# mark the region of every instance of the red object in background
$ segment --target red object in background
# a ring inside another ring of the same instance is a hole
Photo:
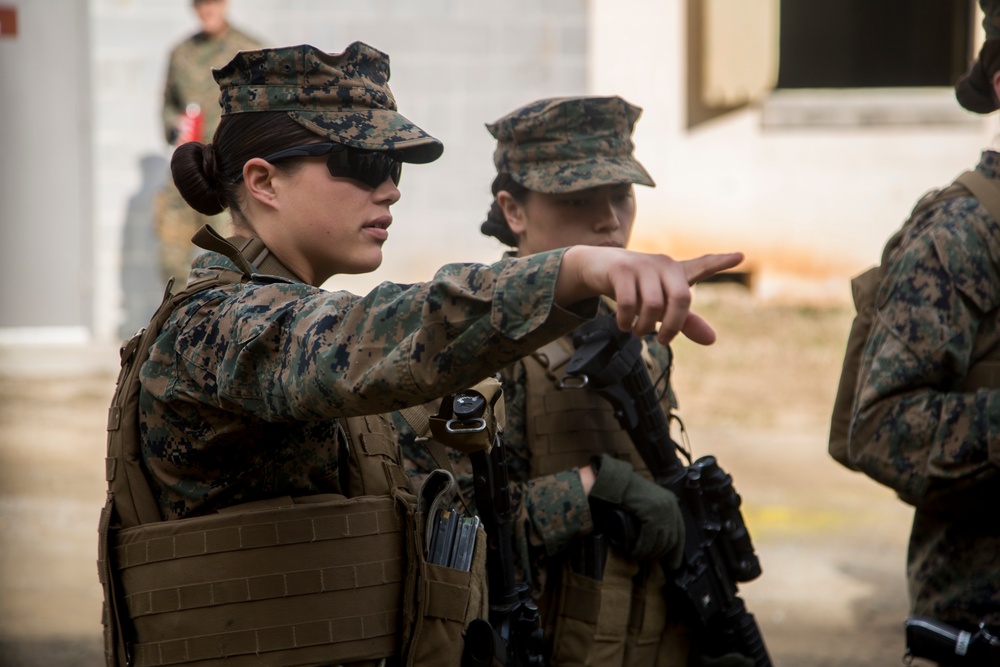
[[[187,106],[184,114],[178,121],[178,135],[177,146],[192,141],[202,141],[203,123],[202,113],[199,105],[192,103]]]
[[[0,6],[0,37],[17,37],[17,8],[9,6]]]

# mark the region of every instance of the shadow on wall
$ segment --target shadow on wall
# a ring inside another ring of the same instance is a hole
[[[161,282],[159,272],[158,239],[155,232],[154,203],[157,192],[163,187],[169,172],[166,158],[158,155],[146,155],[140,158],[141,181],[140,190],[129,199],[122,239],[122,249],[121,282],[123,298],[123,319],[119,334],[123,338],[128,338],[139,329],[146,326],[162,299],[165,286]]]
[[[10,638],[0,639],[0,665],[17,665],[21,667],[104,667],[103,642],[97,629],[93,638],[81,639],[14,639]]]

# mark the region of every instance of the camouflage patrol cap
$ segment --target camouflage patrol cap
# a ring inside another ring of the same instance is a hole
[[[212,71],[221,89],[220,103],[223,115],[269,111],[284,111],[299,124],[327,139],[360,149],[392,152],[402,162],[425,163],[438,159],[443,150],[443,145],[398,112],[395,100],[388,86],[390,71],[388,55],[362,42],[353,42],[342,53],[330,54],[309,45],[241,51],[224,67]]]
[[[650,186],[656,185],[643,166],[634,157],[631,136],[635,124],[641,114],[641,109],[616,96],[612,97],[575,97],[542,99],[521,107],[486,127],[497,142],[494,161],[498,173],[508,173],[518,183],[530,190],[545,193],[563,193],[607,184],[634,183]]]

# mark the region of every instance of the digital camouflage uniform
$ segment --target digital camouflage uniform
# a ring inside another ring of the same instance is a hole
[[[385,283],[363,298],[277,278],[263,278],[197,293],[176,310],[165,325],[141,373],[143,391],[140,395],[143,457],[167,518],[188,517],[254,499],[345,491],[338,476],[338,418],[386,412],[471,386],[510,362],[579,325],[584,320],[554,304],[554,291],[562,250],[524,259],[504,260],[494,265],[448,265],[428,283],[406,286]],[[388,85],[388,56],[366,45],[354,42],[343,54],[326,54],[307,46],[243,53],[214,74],[222,90],[221,104],[225,114],[280,110],[321,136],[352,146],[395,151],[401,161],[429,162],[441,155],[442,144],[398,113]],[[213,252],[196,259],[194,278],[213,267],[232,268],[230,260]],[[581,305],[595,315],[596,298]]]
[[[432,281],[407,287],[385,283],[364,297],[318,289],[302,283],[267,278],[199,293],[169,319],[142,370],[143,457],[168,519],[208,513],[225,506],[284,495],[297,496],[323,492],[345,493],[338,477],[338,418],[386,412],[471,386],[509,362],[580,324],[581,318],[557,307],[552,300],[562,251],[519,260],[505,260],[492,266],[451,265],[440,270]],[[194,279],[202,267],[234,267],[223,256],[208,252],[195,260]]]
[[[498,143],[494,157],[497,173],[506,173],[529,190],[546,193],[564,193],[612,183],[637,183],[654,186],[652,178],[633,156],[632,130],[642,110],[617,97],[547,99],[528,104],[487,127]],[[503,432],[512,497],[517,511],[515,534],[520,574],[529,584],[542,612],[546,637],[553,651],[560,576],[567,560],[579,547],[580,538],[595,531],[589,504],[577,467],[542,475],[534,465],[528,416],[529,385],[527,365],[539,363],[530,357],[508,366],[501,374],[507,424]],[[663,409],[672,415],[677,404],[668,383],[672,352],[649,335],[643,340],[652,360],[652,379],[663,394]],[[643,659],[624,659],[627,665],[682,665],[687,651],[686,639],[660,625],[657,635],[672,635]],[[395,416],[409,473],[417,478],[438,465],[401,417]],[[474,508],[471,465],[469,458],[454,450],[447,451],[467,505]],[[542,400],[540,394],[545,388],[531,389],[532,400]],[[660,586],[654,586],[653,596],[661,597]],[[652,575],[643,569],[637,579]],[[572,342],[563,341],[572,350]],[[659,577],[659,565],[653,565]]]
[[[1000,342],[1000,226],[974,197],[965,196],[941,201],[918,217],[887,266],[887,273],[876,297],[877,317],[861,358],[860,381],[850,435],[851,456],[865,473],[896,491],[902,499],[916,507],[907,560],[912,613],[931,616],[961,627],[974,628],[981,620],[1000,630],[1000,517],[986,509],[1000,501],[1000,389],[961,390],[968,369]],[[985,151],[976,170],[991,179],[1000,180],[1000,153]]]
[[[1000,379],[973,391],[963,387],[972,366],[992,355],[1000,340],[1000,225],[975,198],[964,196],[940,200],[913,220],[894,254],[883,263],[886,273],[877,293],[875,321],[862,355],[849,444],[852,458],[864,473],[895,490],[900,498],[916,508],[909,543],[907,571],[912,614],[930,616],[971,631],[983,621],[996,632],[1000,629],[1000,519],[992,510],[1000,499]],[[1000,39],[1000,1],[980,0],[987,41]],[[991,181],[1000,181],[1000,152],[984,151],[976,170]],[[978,109],[970,108],[959,81],[955,89],[959,103],[982,114],[997,109],[993,92],[989,91],[990,104]],[[989,78],[995,69],[977,59],[976,66],[986,66]]]
[[[231,26],[223,35],[215,36],[200,32],[184,40],[171,51],[163,96],[162,119],[165,139],[172,147],[178,139],[178,121],[190,104],[196,104],[200,108],[202,133],[194,139],[206,144],[211,142],[221,117],[219,102],[219,88],[212,75],[212,69],[226,65],[238,51],[256,50],[262,46],[257,40]],[[159,255],[161,275],[164,281],[173,276],[179,286],[186,283],[194,248],[190,238],[204,224],[219,225],[224,216],[206,216],[192,209],[182,198],[171,178],[167,178],[155,201],[155,223],[159,244]]]
[[[384,283],[364,297],[321,289],[301,282],[259,239],[224,240],[203,227],[197,239],[208,251],[194,260],[193,284],[163,305],[146,336],[130,340],[122,359],[148,358],[138,368],[138,388],[114,396],[112,419],[137,403],[136,418],[117,419],[109,437],[109,497],[100,525],[99,570],[105,590],[106,654],[109,665],[338,664],[361,667],[400,663],[420,667],[460,664],[463,631],[472,620],[487,616],[485,538],[476,540],[471,568],[432,572],[423,549],[424,502],[412,492],[384,412],[471,387],[512,361],[572,330],[597,313],[599,299],[585,299],[566,311],[555,303],[556,284],[564,250],[489,265],[455,264],[442,267],[430,282],[411,285]],[[223,115],[260,112],[282,113],[323,138],[351,147],[390,152],[398,162],[431,162],[442,154],[442,144],[399,113],[389,87],[389,56],[358,41],[336,55],[305,45],[241,53],[215,73]],[[123,377],[131,379],[131,361],[123,361]],[[118,424],[134,425],[138,433],[124,434]],[[136,455],[142,469],[128,474]]]

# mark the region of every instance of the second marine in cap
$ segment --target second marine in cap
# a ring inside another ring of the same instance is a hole
[[[684,528],[674,494],[650,482],[645,464],[604,398],[586,390],[569,395],[558,386],[575,345],[566,335],[521,358],[501,371],[506,402],[508,469],[518,507],[518,552],[541,614],[551,665],[598,664],[613,667],[652,667],[659,664],[688,665],[690,649],[687,630],[677,623],[661,592],[666,579],[657,559],[677,562],[684,544]],[[528,103],[486,126],[496,141],[494,199],[481,231],[512,247],[508,255],[525,258],[572,246],[624,248],[628,243],[636,214],[634,185],[654,186],[653,178],[635,156],[632,134],[642,110],[618,96],[551,98]],[[631,554],[609,550],[602,572],[588,571],[594,559],[582,555],[594,530],[589,498],[603,498],[639,519],[641,536]],[[673,356],[669,347],[647,336],[642,352],[667,414],[675,413],[676,403],[668,378]],[[403,443],[413,472],[422,473],[436,466],[411,437]],[[452,457],[465,495],[471,495],[471,468],[467,457]],[[753,665],[742,656],[731,655],[718,665]],[[618,306],[609,300],[601,306],[611,312]]]

